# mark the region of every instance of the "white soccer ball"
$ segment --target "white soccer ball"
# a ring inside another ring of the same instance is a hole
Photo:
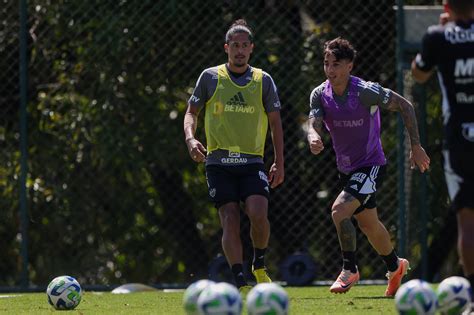
[[[280,315],[284,315],[288,314],[289,300],[287,292],[279,285],[275,283],[259,283],[248,293],[246,302],[247,306],[247,310],[249,315],[263,315],[267,314]]]
[[[438,303],[438,310],[443,314],[455,315],[456,314],[461,314],[471,306],[471,287],[469,281],[462,277],[458,277],[455,276],[444,279],[439,285],[437,289]]]
[[[183,299],[183,306],[185,311],[187,315],[199,315],[197,301],[201,293],[205,289],[210,285],[216,283],[210,280],[202,279],[204,280],[199,280],[189,285],[184,294]]]
[[[48,302],[56,309],[69,310],[73,309],[78,306],[81,300],[82,296],[82,290],[80,285],[75,278],[68,276],[60,276],[53,279],[49,284],[46,291],[48,298]]]
[[[407,282],[399,288],[395,296],[395,301],[396,307],[400,314],[435,314],[437,303],[437,298],[436,294],[429,284],[423,280],[415,279]]]
[[[235,315],[240,315],[242,310],[242,300],[238,289],[232,285],[221,281],[220,283],[212,284],[205,289],[200,295],[197,302],[199,314],[204,315],[216,314]]]

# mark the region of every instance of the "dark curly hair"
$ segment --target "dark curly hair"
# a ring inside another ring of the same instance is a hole
[[[325,42],[323,51],[324,55],[328,54],[333,54],[338,61],[344,59],[348,60],[351,62],[353,62],[356,56],[357,52],[349,41],[340,37],[335,38],[335,39]]]

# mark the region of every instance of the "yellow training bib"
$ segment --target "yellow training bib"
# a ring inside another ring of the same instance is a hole
[[[268,126],[268,118],[263,105],[262,98],[262,69],[253,68],[253,74],[252,79],[246,86],[238,86],[231,79],[225,65],[220,65],[218,68],[218,80],[216,89],[212,97],[206,102],[205,125],[208,152],[220,149],[229,150],[231,154],[243,153],[263,156],[265,142]]]

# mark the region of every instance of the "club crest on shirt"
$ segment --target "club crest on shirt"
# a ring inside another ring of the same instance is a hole
[[[210,197],[214,198],[216,194],[216,188],[211,188],[210,190],[209,188],[209,193]]]
[[[463,123],[462,126],[462,133],[465,139],[471,142],[474,142],[474,123]]]

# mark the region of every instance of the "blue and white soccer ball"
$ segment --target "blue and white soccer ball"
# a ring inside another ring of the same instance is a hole
[[[248,293],[246,302],[247,306],[247,310],[249,315],[263,315],[267,314],[280,315],[284,315],[288,314],[289,304],[289,300],[287,292],[279,285],[275,283],[259,283]]]
[[[81,300],[82,296],[82,290],[80,285],[76,279],[72,277],[68,276],[60,276],[53,279],[49,284],[46,291],[48,298],[48,302],[56,309],[67,310],[71,310],[78,306]]]
[[[184,294],[183,299],[183,306],[185,311],[187,315],[199,315],[197,301],[202,291],[212,284],[216,283],[210,280],[202,279],[204,280],[199,280],[189,285]]]
[[[421,315],[422,314],[435,314],[437,303],[437,297],[435,291],[431,287],[429,283],[419,279],[415,279],[407,282],[399,288],[395,296],[395,303],[399,314]]]
[[[205,289],[200,295],[197,302],[199,314],[204,315],[218,314],[233,315],[240,315],[242,311],[242,300],[238,289],[232,285],[221,281],[220,283],[212,284]]]
[[[443,314],[455,315],[456,314],[461,314],[471,306],[471,288],[470,284],[468,280],[462,277],[453,276],[445,279],[439,285],[437,289],[438,303],[438,310]]]

